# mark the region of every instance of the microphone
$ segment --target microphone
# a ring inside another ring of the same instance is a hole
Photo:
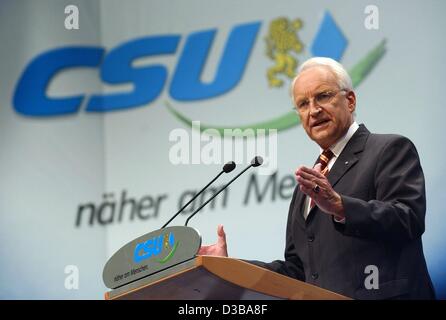
[[[250,165],[247,167],[236,176],[229,182],[216,193],[202,205],[189,216],[185,223],[185,226],[187,226],[190,219],[199,211],[212,200],[220,193],[225,189],[234,181],[246,171],[250,168],[252,167],[256,167],[260,166],[263,162],[263,158],[260,156],[255,156],[252,160]]]
[[[230,161],[224,165],[221,172],[203,188],[188,202],[168,221],[163,225],[161,229],[165,228],[175,217],[179,214],[193,201],[205,190],[216,180],[224,173],[228,173],[234,170],[236,166],[235,162],[234,161]]]
[[[263,164],[263,158],[260,156],[256,156],[252,159],[251,164],[253,167],[257,167]]]

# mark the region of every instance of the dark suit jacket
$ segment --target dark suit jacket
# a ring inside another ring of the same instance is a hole
[[[435,298],[434,290],[429,276],[423,252],[421,237],[425,229],[425,214],[426,206],[424,177],[416,149],[412,142],[403,136],[384,134],[371,134],[362,123],[342,152],[327,176],[335,191],[341,195],[346,215],[345,225],[335,222],[331,216],[314,207],[305,221],[303,217],[305,195],[296,186],[290,206],[287,225],[285,256],[285,261],[276,261],[269,263],[251,261],[259,265],[280,273],[356,299],[430,299]],[[370,265],[376,266],[378,271],[379,289],[366,289],[365,282],[371,271],[365,269]]]

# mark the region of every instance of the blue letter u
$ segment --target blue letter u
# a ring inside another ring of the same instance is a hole
[[[202,83],[201,77],[208,54],[217,29],[192,33],[188,38],[176,69],[170,88],[170,94],[174,99],[182,101],[199,100],[217,96],[226,93],[236,86],[240,80],[244,71],[249,55],[255,41],[258,30],[260,26],[260,22],[256,22],[237,26],[231,31],[214,79],[211,83]]]

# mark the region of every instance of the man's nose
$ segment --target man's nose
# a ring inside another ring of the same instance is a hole
[[[321,107],[316,103],[315,103],[314,99],[311,99],[309,102],[310,110],[310,114],[311,116],[315,116],[319,114],[321,110]]]

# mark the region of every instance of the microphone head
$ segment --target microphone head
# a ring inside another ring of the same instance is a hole
[[[255,167],[262,165],[263,161],[263,158],[260,156],[256,156],[252,159],[251,164],[254,168]]]
[[[226,163],[223,168],[223,171],[226,173],[228,173],[234,170],[236,166],[235,162],[233,161],[229,161],[231,162]]]

